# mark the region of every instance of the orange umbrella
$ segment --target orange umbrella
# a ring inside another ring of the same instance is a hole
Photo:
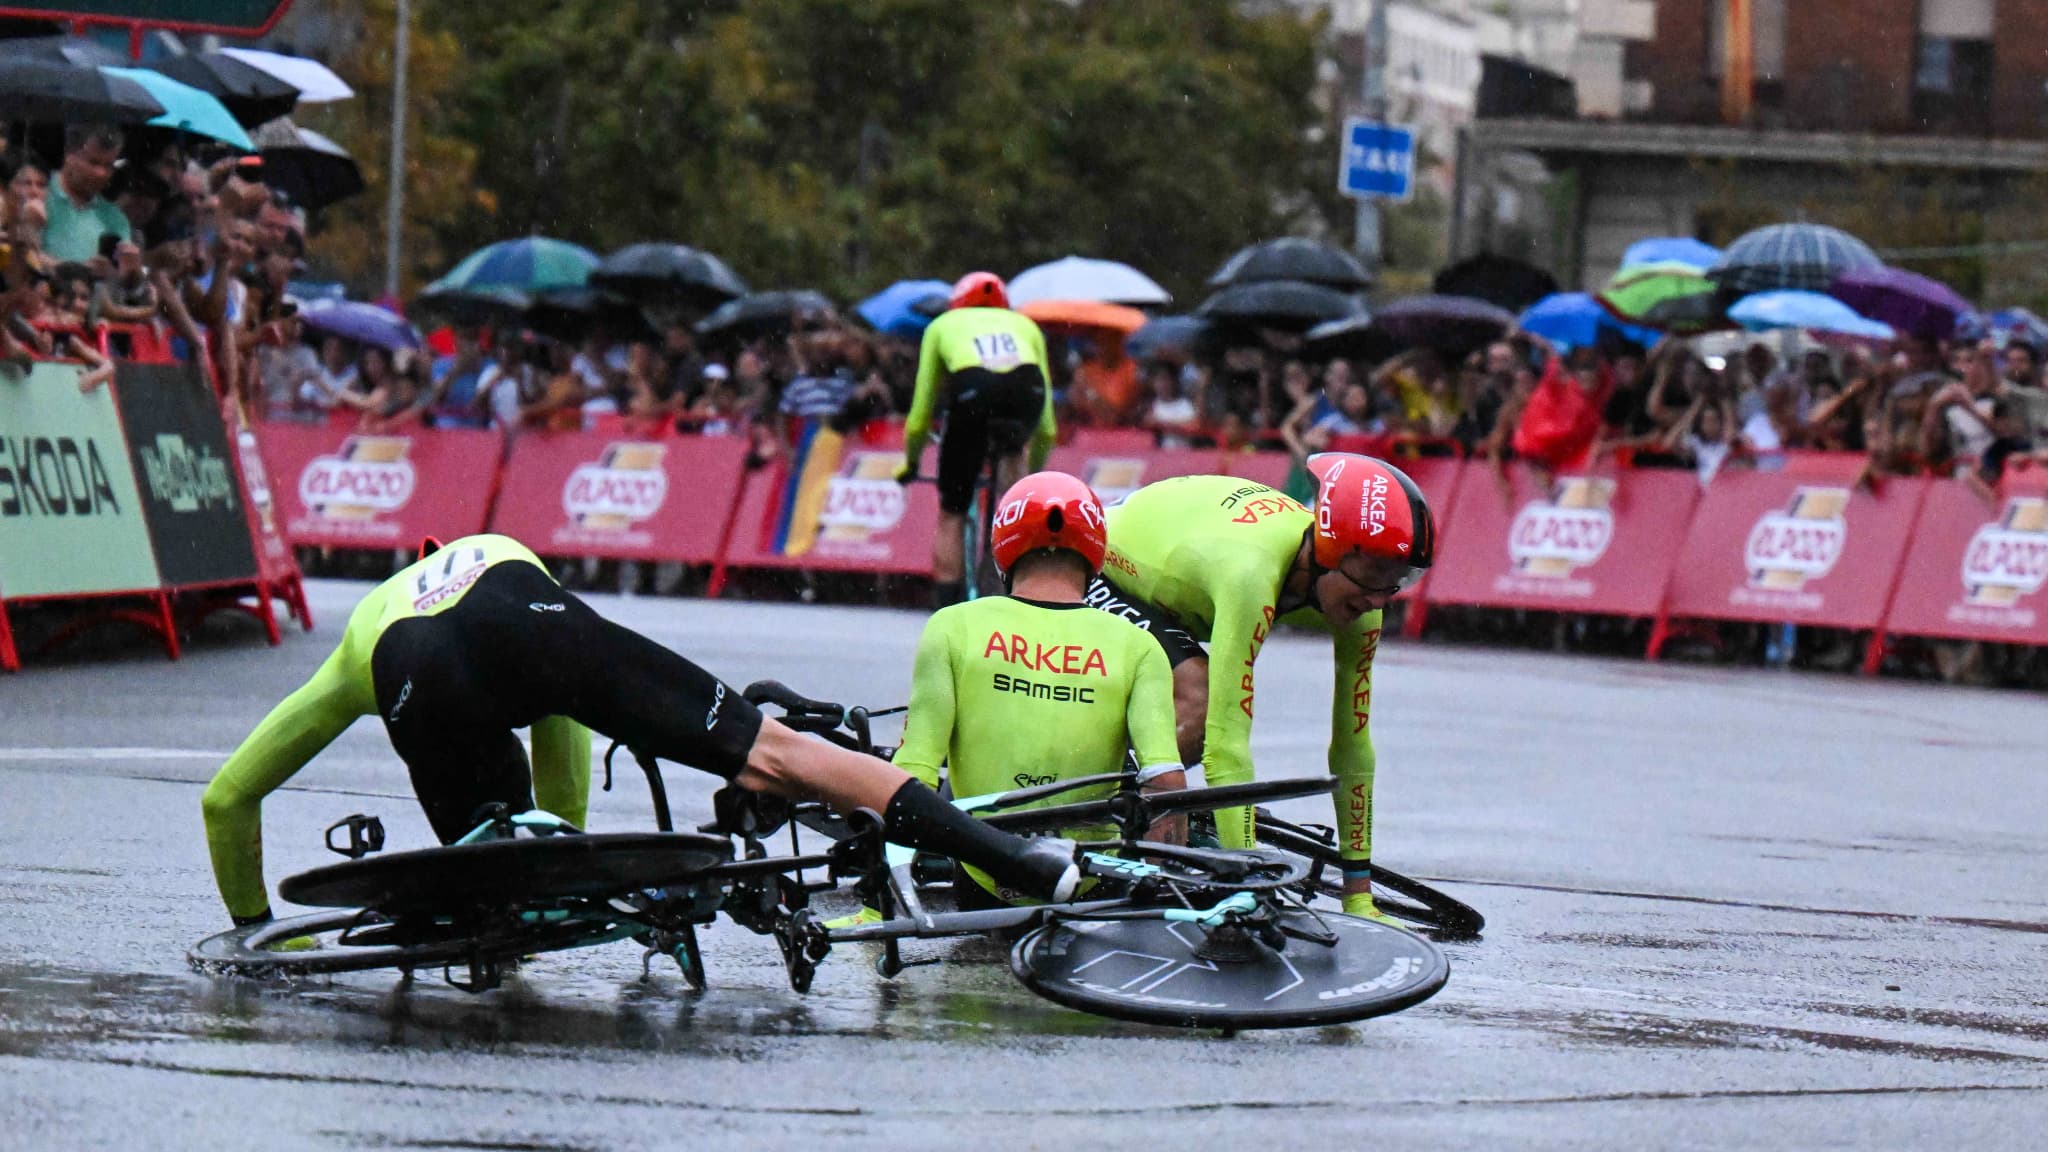
[[[1044,327],[1055,329],[1106,330],[1127,336],[1146,324],[1147,316],[1137,309],[1120,305],[1091,301],[1055,300],[1038,300],[1023,305],[1017,310]]]

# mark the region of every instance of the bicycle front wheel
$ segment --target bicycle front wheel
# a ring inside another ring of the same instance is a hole
[[[301,905],[407,911],[461,910],[481,905],[511,905],[574,898],[596,899],[687,882],[713,866],[731,859],[731,843],[723,838],[683,833],[567,834],[493,841],[376,855],[287,877],[278,887],[282,898]]]

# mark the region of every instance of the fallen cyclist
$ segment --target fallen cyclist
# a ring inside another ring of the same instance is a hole
[[[685,658],[598,614],[555,582],[531,551],[504,535],[459,538],[393,575],[357,604],[339,645],[310,680],[277,705],[233,754],[204,792],[202,803],[216,883],[237,926],[267,921],[272,913],[262,870],[261,803],[361,716],[379,715],[437,837],[446,844],[470,833],[493,803],[519,812],[538,806],[580,827],[587,813],[592,731],[658,757],[702,769],[746,789],[796,799],[819,799],[842,813],[864,808],[879,812],[889,841],[975,864],[1002,883],[1037,897],[1065,901],[1080,882],[1072,843],[1053,839],[1028,840],[993,829],[952,807],[924,784],[884,761],[802,736],[761,713],[734,690]],[[532,767],[514,730],[532,727]]]
[[[1162,650],[1144,631],[1123,619],[1088,610],[1082,599],[1089,582],[1101,569],[1107,545],[1103,509],[1085,482],[1061,472],[1041,472],[1025,477],[1001,496],[993,515],[991,552],[1009,593],[943,607],[929,619],[920,640],[904,737],[893,763],[936,788],[943,764],[956,797],[975,797],[1119,770],[1129,748],[1136,751],[1139,785],[1146,790],[1179,789],[1186,783],[1175,745],[1171,672]],[[987,902],[977,891],[1009,903],[1032,897],[969,863],[955,889],[963,908]],[[1046,798],[1048,803],[1078,802],[1112,790],[1107,785]],[[1068,830],[1075,840],[1104,838],[1107,830]],[[1154,838],[1173,833],[1154,827]]]

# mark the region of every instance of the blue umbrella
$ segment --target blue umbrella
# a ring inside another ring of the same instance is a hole
[[[392,351],[420,348],[421,341],[417,331],[404,318],[376,305],[349,300],[316,300],[306,304],[299,313],[302,322],[309,329]]]
[[[1792,328],[1876,339],[1891,339],[1895,331],[1888,325],[1862,317],[1845,303],[1821,293],[1799,290],[1765,291],[1746,297],[1729,309],[1728,316],[1752,332]]]
[[[1722,256],[1721,250],[1698,240],[1687,237],[1662,237],[1642,240],[1633,244],[1625,251],[1622,266],[1668,262],[1681,263],[1704,270],[1713,266]]]
[[[151,125],[173,128],[218,140],[245,151],[254,151],[254,145],[250,137],[219,99],[206,92],[153,70],[101,66],[103,73],[132,81],[142,87],[164,107],[164,113],[147,121]]]
[[[899,281],[858,304],[855,309],[856,313],[880,333],[895,336],[919,336],[932,321],[931,299],[936,296],[943,300],[950,291],[950,286],[939,280],[905,280]]]
[[[1539,301],[1522,313],[1516,327],[1545,339],[1565,351],[1596,344],[1602,331],[1611,331],[1632,342],[1646,346],[1654,345],[1660,336],[1656,331],[1622,323],[1613,317],[1592,295],[1580,292],[1554,294]]]

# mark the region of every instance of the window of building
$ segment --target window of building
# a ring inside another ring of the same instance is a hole
[[[1994,64],[1993,34],[1996,0],[1921,0],[1914,75],[1913,113],[1929,130],[1975,132],[1988,129]]]

